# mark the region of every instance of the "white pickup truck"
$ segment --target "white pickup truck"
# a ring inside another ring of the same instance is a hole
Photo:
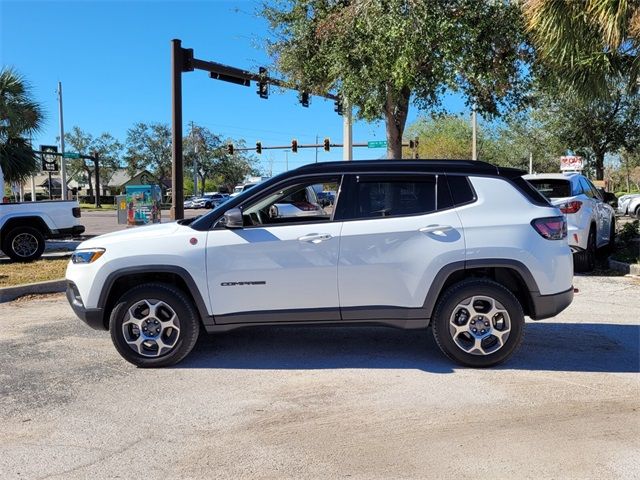
[[[15,261],[31,261],[40,257],[44,251],[46,239],[59,238],[82,234],[86,228],[78,223],[81,213],[78,201],[55,201],[12,203],[4,203],[4,187],[0,191],[3,198],[0,204],[0,250]],[[4,184],[0,168],[0,188]]]

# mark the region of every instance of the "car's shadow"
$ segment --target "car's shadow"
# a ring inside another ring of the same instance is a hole
[[[426,330],[410,331],[371,327],[350,328],[328,327],[283,327],[247,328],[201,338],[192,353],[174,368],[284,369],[327,369],[350,368],[416,369],[434,373],[451,373],[458,367],[441,354],[432,337],[431,332]],[[526,325],[524,342],[519,350],[501,369],[590,372],[640,372],[640,325],[579,323],[531,322]]]

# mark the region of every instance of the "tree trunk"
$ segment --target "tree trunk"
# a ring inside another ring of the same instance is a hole
[[[596,166],[596,180],[604,180],[604,153],[597,153],[595,154]]]
[[[206,175],[204,175],[198,174],[200,180],[200,184],[201,188],[200,187],[201,192],[201,196],[205,196],[204,195],[206,184]]]
[[[402,159],[402,144],[403,134],[406,123],[408,111],[410,95],[410,91],[406,86],[398,93],[392,91],[388,85],[387,96],[384,108],[385,110],[387,142],[387,159]]]

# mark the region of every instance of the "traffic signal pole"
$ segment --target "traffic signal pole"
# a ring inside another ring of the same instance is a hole
[[[193,49],[182,48],[180,39],[172,39],[171,43],[172,95],[172,204],[170,212],[171,219],[176,220],[184,218],[183,158],[182,145],[182,73],[197,70],[208,71],[211,78],[249,87],[252,80],[258,83],[259,88],[258,92],[261,98],[268,98],[268,85],[272,85],[301,92],[303,107],[308,105],[310,93],[302,90],[298,85],[275,78],[269,77],[265,68],[261,68],[258,74],[215,62],[201,60],[194,57]],[[341,98],[335,94],[327,93],[314,93],[312,94],[336,101],[336,112],[342,113]],[[349,136],[344,140],[348,145],[352,145],[351,132],[351,114],[349,111]],[[349,147],[349,160],[353,153]]]
[[[182,73],[185,68],[181,41],[174,38],[171,42],[172,46],[171,57],[172,79],[172,196],[172,205],[170,211],[170,218],[174,220],[184,219],[183,164],[182,133]]]

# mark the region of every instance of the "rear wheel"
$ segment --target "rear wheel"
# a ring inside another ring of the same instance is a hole
[[[197,341],[200,325],[195,308],[189,298],[179,289],[171,285],[159,283],[148,283],[136,287],[121,296],[111,314],[109,327],[113,343],[123,358],[131,363],[140,367],[162,367],[176,364],[189,354]]]
[[[45,248],[45,239],[42,233],[36,228],[25,226],[20,226],[12,229],[5,235],[2,244],[2,250],[13,260],[23,262],[32,261],[40,258]]]
[[[595,229],[592,225],[590,229],[588,238],[587,247],[584,251],[574,253],[574,272],[591,272],[595,268],[596,246],[596,234]]]
[[[608,254],[612,253],[615,249],[616,226],[615,222],[615,218],[614,216],[611,220],[609,237],[609,241],[605,249]]]
[[[523,341],[524,315],[522,307],[516,297],[505,287],[490,280],[479,279],[464,281],[454,285],[447,290],[437,304],[432,323],[433,335],[438,346],[447,357],[463,365],[473,367],[489,367],[501,363],[510,357]]]

